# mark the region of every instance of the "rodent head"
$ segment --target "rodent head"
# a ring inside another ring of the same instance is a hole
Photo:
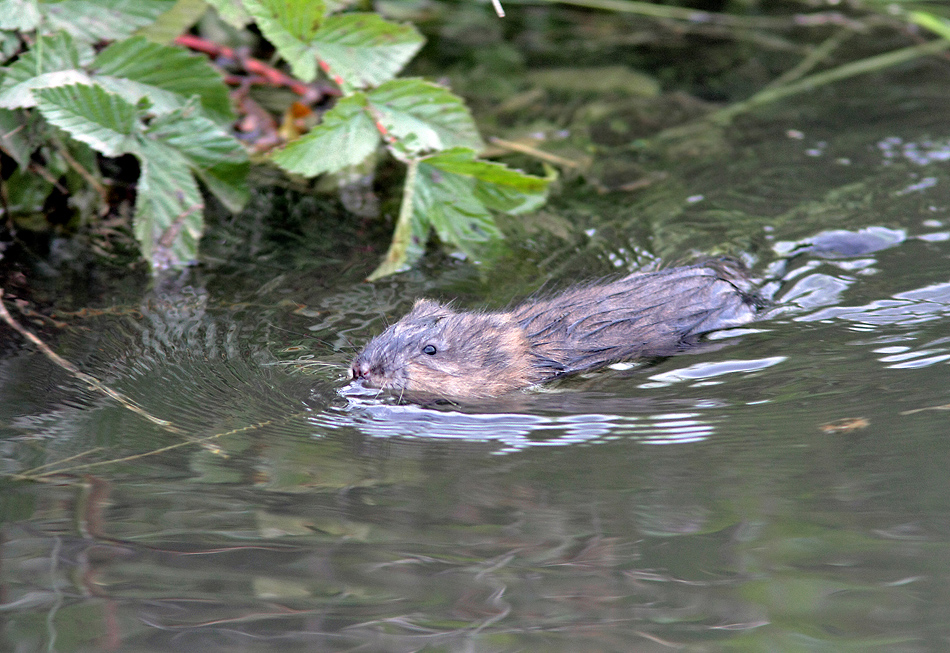
[[[496,396],[531,383],[528,361],[529,349],[524,332],[508,313],[460,313],[430,300],[417,300],[411,312],[369,342],[352,363],[350,373],[351,379],[359,379],[366,385],[396,392],[423,393],[458,399],[469,399]]]

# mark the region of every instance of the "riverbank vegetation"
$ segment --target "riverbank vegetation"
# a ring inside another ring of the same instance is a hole
[[[490,262],[504,244],[503,216],[521,216],[542,206],[556,182],[580,182],[604,192],[633,192],[663,175],[662,166],[613,169],[603,161],[619,148],[649,157],[700,156],[740,115],[797,94],[950,50],[950,10],[942,2],[873,0],[827,3],[808,0],[652,3],[623,0],[521,0],[501,5],[386,1],[372,5],[336,0],[65,0],[58,2],[1,0],[0,9],[0,189],[0,257],[47,258],[39,244],[65,238],[102,263],[136,266],[143,260],[152,274],[195,262],[210,207],[239,216],[254,189],[274,185],[331,197],[349,219],[381,225],[393,233],[386,252],[377,251],[372,279],[405,270],[422,258],[434,232],[440,245],[474,262]],[[689,51],[694,42],[722,42],[721,57],[696,62]],[[878,34],[873,50],[859,35]]]

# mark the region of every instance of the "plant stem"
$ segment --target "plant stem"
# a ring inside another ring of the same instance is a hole
[[[928,42],[845,64],[832,69],[803,78],[795,82],[781,86],[764,89],[746,100],[732,105],[709,116],[708,120],[717,124],[727,124],[736,116],[757,107],[788,96],[812,90],[821,86],[862,74],[878,71],[904,63],[917,58],[933,54],[950,48],[950,41],[941,39]]]

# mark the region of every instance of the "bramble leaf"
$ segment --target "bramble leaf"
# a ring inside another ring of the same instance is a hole
[[[26,117],[26,112],[0,109],[0,149],[16,161],[18,166],[25,167],[28,163],[34,147],[30,140],[28,123]]]
[[[0,0],[0,30],[20,31],[26,32],[35,30],[42,20],[42,15],[38,3],[30,0]]]
[[[232,0],[206,0],[207,4],[214,8],[220,17],[228,24],[237,29],[242,29],[252,20],[243,3]]]
[[[289,63],[294,75],[306,82],[312,82],[317,76],[316,59],[311,44],[323,20],[324,6],[322,0],[244,0],[244,6],[263,34],[277,49],[282,58]]]
[[[148,97],[152,103],[153,111],[158,114],[166,113],[185,106],[193,95],[199,96],[202,107],[209,117],[223,125],[230,124],[234,119],[229,96],[220,74],[210,65],[204,57],[193,55],[180,48],[153,43],[141,37],[135,37],[112,44],[101,52],[92,63],[91,68],[96,74],[95,79],[104,87],[135,103],[142,97]]]
[[[366,13],[351,13],[329,16],[314,37],[312,45],[317,57],[327,66],[326,70],[332,79],[345,88],[364,88],[379,85],[394,78],[423,45],[424,39],[414,26],[397,24],[385,20],[376,14]]]
[[[360,163],[376,149],[380,142],[380,135],[368,113],[366,96],[362,93],[355,93],[339,100],[335,106],[323,116],[323,121],[309,133],[295,140],[273,155],[273,161],[287,171],[308,176],[315,176],[322,173],[336,171],[348,166]]]
[[[134,232],[144,256],[156,270],[180,266],[191,262],[197,257],[198,245],[203,229],[203,203],[199,189],[184,157],[173,148],[159,141],[143,139],[138,144],[141,172],[137,185],[134,225]]]
[[[83,69],[93,58],[93,50],[88,44],[76,41],[67,33],[61,32],[50,36],[40,36],[35,44],[14,63],[5,69],[0,86],[0,107],[9,109],[18,108],[28,108],[37,104],[32,90],[70,84],[89,83],[89,77]]]
[[[454,147],[464,147],[476,150],[484,149],[484,144],[469,111],[461,99],[442,86],[419,79],[399,79],[390,81],[367,93],[369,99],[382,126],[397,140],[391,149],[411,155],[417,155],[424,152],[445,150]]]
[[[404,188],[404,197],[392,242],[383,263],[369,276],[371,280],[406,269],[422,256],[430,225],[444,243],[453,245],[474,260],[499,249],[503,236],[489,209],[510,213],[519,213],[539,206],[545,199],[550,179],[528,175],[496,163],[478,160],[473,149],[454,148],[411,163]]]
[[[249,171],[248,156],[243,146],[216,124],[199,113],[196,107],[192,105],[153,120],[146,132],[148,136],[161,142],[181,154],[192,171],[196,173],[214,195],[231,211],[239,211],[246,202],[249,195],[246,185],[246,178]]]
[[[137,107],[115,94],[109,92],[97,85],[74,84],[68,86],[40,89],[35,92],[39,111],[48,122],[70,134],[75,139],[85,143],[105,155],[114,157],[134,150],[133,134],[140,130]]]
[[[167,45],[173,43],[178,36],[190,30],[208,11],[208,3],[204,0],[177,0],[171,9],[161,14],[155,21],[136,32],[136,36],[141,36],[152,42]],[[240,3],[234,2],[227,2],[230,6],[240,7]]]
[[[173,7],[175,0],[63,0],[59,2],[40,2],[38,5],[45,18],[44,25],[51,31],[62,30],[71,34],[77,39],[90,43],[128,38],[137,29],[150,24],[160,15]]]
[[[72,85],[36,90],[39,111],[49,123],[64,130],[75,139],[111,157],[130,152],[138,158],[141,172],[137,187],[134,230],[144,256],[155,269],[185,264],[197,257],[197,248],[203,227],[203,202],[194,174],[202,178],[210,190],[230,209],[239,210],[248,197],[244,184],[249,166],[244,147],[201,112],[196,99],[182,108],[154,118],[147,125],[144,119],[149,111],[146,98],[134,105],[122,97],[97,85]]]

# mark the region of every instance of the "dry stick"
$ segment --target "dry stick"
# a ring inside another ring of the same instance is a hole
[[[116,400],[125,407],[170,432],[185,435],[183,431],[166,420],[155,417],[129,398],[101,383],[98,379],[81,371],[74,365],[57,354],[47,345],[36,336],[24,328],[12,318],[3,301],[3,290],[0,288],[0,318],[21,335],[39,348],[41,352],[57,365],[67,371],[78,379],[86,383],[92,388]]]
[[[25,471],[15,476],[16,477],[25,477],[27,476],[34,477],[37,471],[50,467],[81,458],[90,455],[103,449],[103,447],[95,447],[95,448],[61,459],[40,465]]]
[[[526,144],[507,140],[495,137],[490,138],[491,143],[505,149],[522,153],[552,164],[570,168],[577,168],[581,165],[576,162],[539,149]]]

